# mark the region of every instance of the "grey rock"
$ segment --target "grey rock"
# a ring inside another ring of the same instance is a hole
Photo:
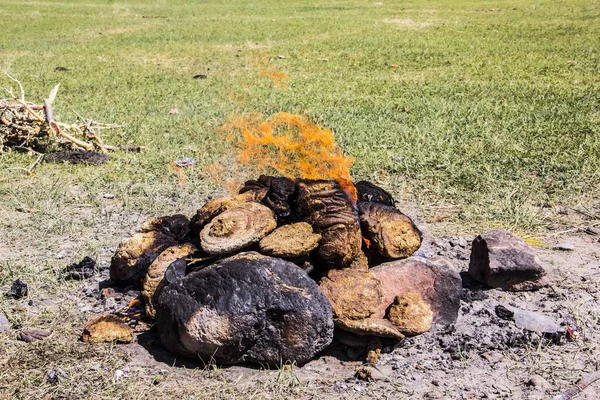
[[[544,315],[529,311],[507,307],[514,312],[514,320],[517,327],[541,334],[552,334],[561,331],[560,326],[551,318]]]
[[[544,392],[550,389],[552,387],[551,386],[544,378],[539,375],[533,375],[526,384],[536,389],[537,390]]]
[[[0,313],[0,333],[3,332],[8,331],[11,327],[11,325],[6,316],[2,313]]]
[[[573,244],[568,242],[563,242],[565,243],[560,243],[554,246],[553,247],[554,250],[565,251],[573,251],[575,248]]]
[[[473,241],[469,267],[469,273],[474,279],[494,288],[511,291],[536,290],[547,285],[544,270],[533,248],[517,236],[504,229],[499,228],[478,236]]]
[[[500,353],[496,351],[489,351],[484,353],[483,354],[482,352],[481,357],[485,359],[491,364],[495,364],[502,361],[505,357]]]
[[[290,262],[249,252],[236,255],[194,272],[167,285],[160,294],[156,308],[156,319],[160,339],[164,346],[175,354],[185,357],[202,359],[206,362],[213,360],[220,364],[233,364],[243,362],[255,362],[277,365],[289,361],[301,364],[306,363],[330,344],[333,338],[333,315],[330,304],[316,283],[300,268]]]

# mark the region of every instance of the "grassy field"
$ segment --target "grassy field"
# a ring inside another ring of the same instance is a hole
[[[14,328],[31,326],[55,330],[52,339],[26,345],[13,339],[13,331],[0,335],[0,398],[126,398],[191,397],[201,393],[214,398],[278,398],[290,393],[276,385],[250,389],[220,384],[219,371],[184,370],[157,387],[153,371],[130,372],[130,380],[117,380],[113,372],[135,357],[118,347],[86,346],[78,342],[82,324],[94,314],[92,302],[81,291],[90,282],[64,282],[59,270],[89,254],[105,269],[113,251],[127,231],[149,216],[180,212],[190,215],[210,196],[224,189],[206,170],[216,162],[230,166],[234,152],[220,127],[237,115],[256,111],[268,116],[280,111],[303,114],[318,124],[332,129],[345,153],[354,157],[353,178],[374,180],[414,206],[428,221],[448,221],[452,234],[461,229],[473,234],[496,225],[535,235],[578,214],[558,217],[555,209],[566,206],[593,218],[600,214],[600,2],[587,0],[412,1],[304,0],[222,1],[158,0],[0,0],[0,70],[8,71],[23,83],[28,100],[41,101],[57,83],[61,85],[54,108],[60,121],[73,121],[77,114],[103,122],[124,124],[125,128],[104,134],[106,143],[148,146],[146,153],[112,153],[110,162],[100,166],[40,164],[32,177],[22,172],[35,158],[15,151],[0,155],[0,289],[20,276],[30,284],[30,296],[22,301],[0,299],[0,308]],[[184,186],[170,163],[181,156],[198,160]],[[59,366],[70,376],[55,386],[47,382],[46,373]],[[335,393],[322,397],[322,387],[307,388],[296,397],[339,398]],[[15,84],[0,75],[0,88]],[[373,390],[371,398],[383,397],[388,392]]]
[[[270,115],[279,110],[302,114],[333,130],[344,151],[357,159],[353,171],[355,178],[371,178],[412,199],[433,215],[440,206],[455,206],[454,221],[498,224],[532,230],[547,224],[539,208],[576,204],[593,211],[593,200],[598,199],[600,183],[600,3],[587,1],[384,1],[291,1],[47,1],[5,0],[0,11],[0,63],[22,81],[31,100],[43,99],[56,83],[61,83],[56,108],[61,120],[72,120],[76,113],[102,121],[126,124],[127,128],[106,138],[109,142],[146,145],[150,149],[144,154],[114,154],[113,161],[101,168],[42,166],[33,178],[25,178],[14,168],[28,165],[29,157],[9,153],[0,159],[0,194],[3,207],[25,206],[40,209],[40,201],[51,196],[61,206],[69,205],[68,190],[76,186],[87,194],[108,191],[125,200],[126,209],[148,212],[168,211],[181,196],[202,197],[218,188],[202,167],[231,157],[232,150],[222,139],[221,125],[235,114],[252,111]],[[180,188],[169,162],[184,155],[199,160],[186,189]],[[192,79],[195,74],[205,74],[207,79]]]

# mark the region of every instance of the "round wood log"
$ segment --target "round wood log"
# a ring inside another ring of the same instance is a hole
[[[272,211],[264,205],[254,202],[248,202],[232,207],[217,216],[203,228],[200,234],[200,243],[203,250],[207,253],[213,255],[219,255],[230,254],[243,249],[250,245],[258,242],[269,233],[275,229],[277,224]]]
[[[259,245],[260,251],[264,254],[277,257],[289,258],[300,257],[307,255],[318,246],[321,236],[320,234],[315,234],[310,224],[304,222],[300,222],[279,227],[260,241]]]
[[[370,241],[369,251],[379,257],[391,259],[407,258],[417,251],[421,244],[422,235],[411,219],[393,207],[384,204],[371,202],[361,202],[358,206],[359,208],[360,220],[363,236]]]
[[[362,252],[361,248],[362,240],[357,211],[348,196],[336,181],[311,180],[304,180],[297,183],[298,196],[297,201],[297,212],[302,219],[312,225],[315,232],[320,233],[322,237],[317,253],[317,261],[322,268],[345,268],[350,266],[359,256]]]

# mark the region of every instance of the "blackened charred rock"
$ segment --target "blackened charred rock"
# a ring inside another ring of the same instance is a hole
[[[15,299],[19,299],[28,295],[28,287],[27,283],[26,283],[19,278],[13,282],[10,289],[6,294],[7,297],[10,297]]]
[[[514,311],[510,310],[504,306],[502,305],[497,305],[495,308],[495,312],[498,317],[504,320],[507,320],[512,321],[514,318]]]
[[[65,269],[64,274],[65,279],[80,280],[87,279],[91,277],[95,274],[96,270],[96,261],[91,258],[86,256],[78,263],[69,264]]]
[[[317,253],[317,257],[320,267],[329,268],[343,268],[348,267],[362,255],[362,239],[357,210],[338,182],[334,181],[314,180],[302,180],[297,183],[298,194],[297,203],[298,215],[306,222],[310,223],[316,233],[320,233],[322,237]]]
[[[149,266],[158,256],[163,251],[169,247],[177,245],[177,241],[171,236],[158,231],[152,231],[148,232],[139,232],[121,242],[111,260],[110,271],[110,278],[117,283],[121,284],[128,283],[139,284],[140,280],[146,273]]]
[[[545,272],[533,248],[517,236],[504,229],[499,228],[478,236],[473,241],[469,267],[469,274],[476,280],[484,283],[489,287],[512,291],[535,290],[547,285],[545,277]]]
[[[177,241],[183,241],[190,231],[190,221],[187,216],[180,214],[153,218],[145,222],[141,227],[140,232],[147,232],[156,231],[161,232],[172,237]]]
[[[72,151],[68,151],[49,153],[44,158],[44,162],[59,163],[84,164],[100,165],[108,161],[109,157],[108,155],[86,150],[76,150]]]
[[[247,181],[239,193],[243,193],[250,190],[256,190],[260,188],[269,188],[266,196],[262,199],[262,203],[268,207],[274,212],[279,224],[295,221],[295,216],[293,212],[295,205],[295,194],[296,188],[294,180],[284,177],[278,177],[261,175],[258,180]]]
[[[257,253],[241,253],[194,272],[166,286],[159,296],[156,318],[160,339],[164,346],[175,354],[191,358],[200,358],[206,361],[213,360],[221,364],[232,364],[244,362],[256,362],[277,365],[289,361],[301,364],[308,361],[330,344],[333,338],[333,320],[331,308],[327,300],[316,284],[301,268],[284,260],[262,256]]]
[[[390,206],[394,206],[395,204],[394,200],[390,193],[389,193],[380,187],[370,182],[366,181],[359,181],[355,185],[358,195],[358,203],[363,202],[372,202],[384,204]]]

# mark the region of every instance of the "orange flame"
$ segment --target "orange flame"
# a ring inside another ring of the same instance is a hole
[[[263,173],[268,173],[269,169],[274,170],[281,175],[291,178],[314,179],[333,179],[339,182],[351,199],[356,203],[357,195],[356,190],[351,181],[350,168],[354,161],[351,157],[345,157],[335,141],[333,132],[329,129],[320,127],[301,116],[283,112],[279,112],[267,120],[263,120],[260,114],[251,114],[243,118],[239,118],[224,125],[226,131],[241,133],[241,143],[239,143],[238,160],[241,164],[249,165]]]

